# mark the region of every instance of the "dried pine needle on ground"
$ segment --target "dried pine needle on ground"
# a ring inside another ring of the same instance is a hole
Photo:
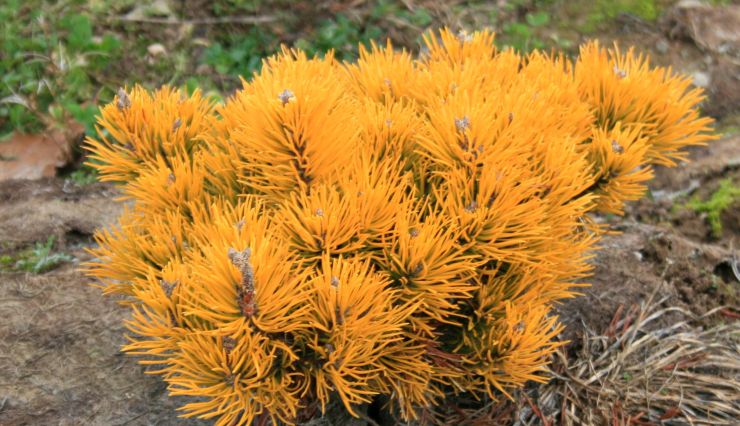
[[[533,398],[521,410],[517,424],[526,425],[542,424],[544,418],[552,424],[573,425],[585,424],[642,425],[666,424],[717,425],[734,425],[740,417],[740,322],[734,320],[705,328],[700,321],[718,312],[719,308],[699,316],[679,307],[663,307],[664,300],[656,300],[652,297],[626,311],[619,309],[608,329],[599,334],[585,327],[580,349],[570,356],[563,350],[556,352],[551,369],[553,380],[537,390],[538,396]]]

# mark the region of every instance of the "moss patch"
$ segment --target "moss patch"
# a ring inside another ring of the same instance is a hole
[[[712,195],[709,199],[705,201],[695,198],[687,203],[687,207],[698,213],[706,213],[708,222],[710,226],[713,236],[719,238],[722,233],[721,215],[726,209],[730,208],[732,204],[740,200],[740,188],[730,179],[726,179],[721,181],[718,189]]]

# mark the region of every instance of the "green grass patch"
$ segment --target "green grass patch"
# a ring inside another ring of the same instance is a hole
[[[722,229],[721,216],[723,212],[732,206],[735,202],[740,201],[740,187],[733,183],[731,179],[726,179],[721,181],[718,189],[713,193],[709,199],[705,201],[695,198],[689,201],[686,206],[698,213],[705,213],[713,236],[717,238],[721,237],[722,233]]]
[[[72,171],[67,177],[75,183],[80,186],[84,186],[92,184],[97,182],[98,176],[95,169],[85,166],[84,166],[79,169]]]
[[[48,240],[44,243],[37,242],[34,247],[20,252],[14,255],[6,255],[0,256],[0,270],[7,271],[23,271],[38,274],[50,271],[64,263],[74,261],[73,257],[65,253],[54,251],[54,237],[50,236]]]
[[[561,5],[569,10],[569,14],[576,17],[575,21],[579,22],[577,26],[579,31],[587,34],[596,32],[605,28],[615,19],[621,14],[629,14],[637,17],[645,21],[652,22],[656,21],[665,7],[666,1],[662,0],[596,0],[592,1],[577,1],[567,2]]]
[[[81,2],[72,0],[49,3],[38,0],[7,0],[0,3],[0,19],[3,23],[0,33],[0,47],[3,53],[0,58],[0,135],[5,135],[13,131],[37,132],[56,123],[65,124],[68,120],[73,119],[85,125],[87,131],[92,132],[97,109],[95,100],[100,94],[100,87],[97,78],[120,53],[120,41],[114,34],[93,35],[93,17],[75,10]]]

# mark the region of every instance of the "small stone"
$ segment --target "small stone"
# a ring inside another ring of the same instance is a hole
[[[159,43],[155,43],[148,46],[147,49],[148,54],[152,57],[156,57],[164,55],[166,55],[166,49],[163,45]]]
[[[711,83],[711,79],[708,73],[700,71],[692,73],[693,84],[698,87],[705,88],[709,87],[710,83]]]
[[[670,47],[669,43],[664,39],[659,39],[655,46],[655,50],[660,54],[663,55],[667,53]]]
[[[213,69],[210,65],[206,64],[201,64],[196,67],[195,72],[198,75],[209,75],[213,73]]]
[[[174,18],[174,14],[169,0],[149,0],[151,1],[133,2],[132,3],[137,5],[124,16],[128,19],[133,20],[143,19],[153,17],[161,17]]]

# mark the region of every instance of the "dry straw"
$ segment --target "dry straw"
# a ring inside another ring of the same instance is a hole
[[[574,425],[587,424],[646,424],[734,425],[740,416],[740,348],[737,343],[740,336],[740,324],[736,321],[705,327],[706,319],[724,308],[719,308],[698,316],[680,307],[665,307],[665,300],[655,300],[655,293],[649,299],[625,312],[620,309],[608,330],[599,333],[586,329],[579,352],[569,358],[563,351],[556,352],[552,375],[554,379],[540,390],[531,407],[523,411],[519,424],[540,424],[545,412],[552,424]]]

